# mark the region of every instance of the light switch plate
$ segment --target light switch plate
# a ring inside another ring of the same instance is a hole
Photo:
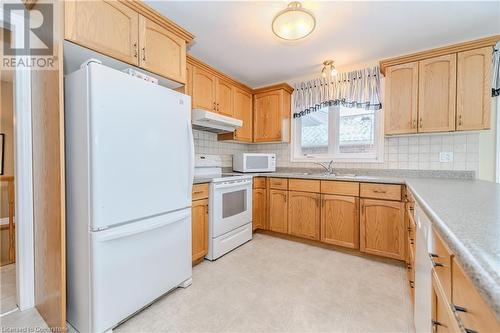
[[[440,152],[439,155],[439,161],[442,162],[452,162],[453,160],[453,152]]]

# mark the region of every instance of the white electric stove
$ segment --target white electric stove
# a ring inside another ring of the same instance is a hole
[[[214,260],[218,258],[252,239],[252,176],[243,174],[233,173],[222,173],[222,162],[220,156],[214,155],[196,155],[195,160],[195,178],[211,179],[209,186],[209,243],[207,259]]]

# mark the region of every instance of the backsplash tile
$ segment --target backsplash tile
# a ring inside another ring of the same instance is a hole
[[[335,163],[335,168],[352,169],[392,169],[415,170],[440,170],[473,171],[477,174],[479,169],[479,133],[447,133],[443,134],[386,137],[384,141],[384,163]],[[222,156],[223,167],[232,167],[232,154],[239,152],[250,152],[277,153],[277,167],[289,167],[306,168],[317,167],[311,163],[304,163],[290,162],[290,145],[286,143],[247,144],[231,142],[218,142],[216,134],[197,130],[193,130],[196,154],[214,154]],[[439,162],[439,152],[453,152],[453,162]]]
[[[386,137],[384,141],[384,163],[335,163],[335,167],[340,168],[369,169],[395,169],[418,170],[450,170],[471,171],[478,172],[479,168],[479,133],[447,133],[445,134],[422,135],[391,137]],[[315,166],[311,163],[298,163],[290,162],[290,145],[286,143],[281,143],[277,144],[263,144],[249,145],[249,152],[275,152],[277,155],[277,167],[298,167],[305,168]],[[439,162],[439,152],[452,152],[454,157],[452,162]]]
[[[232,167],[232,155],[235,153],[248,151],[247,144],[236,143],[230,142],[223,142],[217,141],[217,134],[209,132],[197,130],[193,130],[193,133],[195,149],[196,154],[207,154],[220,155],[222,159],[222,167]]]

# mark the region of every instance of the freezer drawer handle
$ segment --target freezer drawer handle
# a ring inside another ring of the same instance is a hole
[[[141,233],[160,228],[173,223],[180,221],[189,217],[190,212],[188,211],[186,212],[178,213],[170,218],[153,223],[145,227],[140,225],[142,223],[133,223],[134,225],[124,227],[124,229],[118,232],[117,232],[112,228],[102,232],[103,234],[96,239],[100,242],[106,242],[112,240],[126,237]]]

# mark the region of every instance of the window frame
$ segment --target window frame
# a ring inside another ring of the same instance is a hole
[[[375,111],[375,140],[376,152],[372,154],[354,153],[339,153],[339,129],[338,131],[340,113],[330,109],[328,121],[329,131],[334,131],[334,135],[329,135],[329,154],[314,154],[304,155],[300,153],[301,149],[301,133],[302,123],[293,117],[293,110],[291,119],[292,123],[291,139],[290,144],[290,162],[323,162],[332,161],[342,163],[384,163],[384,114],[382,109]],[[332,108],[337,106],[329,106]]]

